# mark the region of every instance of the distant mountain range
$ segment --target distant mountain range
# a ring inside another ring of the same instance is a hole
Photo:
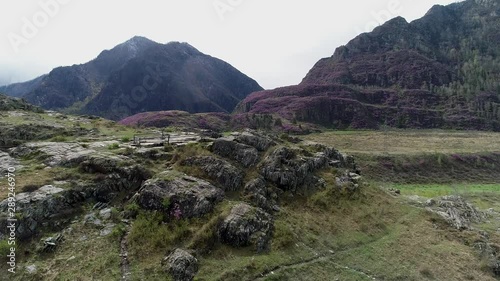
[[[310,71],[299,85],[252,93],[239,105],[234,118],[241,120],[250,120],[240,115],[253,116],[263,114],[296,122],[308,122],[336,128],[379,128],[384,125],[403,128],[443,128],[500,130],[500,0],[479,1],[469,0],[445,6],[436,5],[422,18],[409,23],[401,17],[392,19],[372,32],[361,34],[344,46],[339,47],[332,57],[321,59]],[[282,126],[283,122],[277,122],[278,126]]]
[[[270,129],[300,132],[311,124],[331,128],[359,128],[378,129],[383,127],[500,130],[500,0],[468,0],[446,6],[436,5],[423,17],[410,23],[400,17],[390,20],[370,33],[363,33],[335,51],[333,55],[318,61],[299,85],[265,91],[254,81],[224,62],[201,53],[186,43],[159,44],[144,38],[136,37],[102,54],[87,64],[54,69],[50,74],[32,81],[0,88],[9,94],[23,97],[34,104],[49,109],[64,109],[71,112],[93,114],[117,120],[129,116],[125,124],[164,126],[177,123],[173,120],[180,115],[184,124],[207,124],[205,114],[188,118],[187,113],[222,112],[232,116],[216,115],[218,119],[232,126]],[[184,111],[170,113],[170,109]]]
[[[140,112],[164,110],[183,110],[191,113],[206,112],[231,112],[240,101],[252,92],[262,90],[258,83],[225,62],[202,53],[187,43],[172,42],[167,44],[160,44],[142,37],[135,37],[109,50],[103,51],[96,59],[84,64],[56,68],[48,74],[31,81],[0,87],[0,91],[15,97],[22,97],[31,103],[46,109],[61,110],[73,113],[90,114],[117,120]]]

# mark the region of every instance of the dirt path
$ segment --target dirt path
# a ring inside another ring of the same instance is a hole
[[[120,252],[121,262],[120,264],[121,268],[122,280],[130,280],[130,276],[131,274],[130,270],[130,266],[128,258],[128,245],[127,247],[128,236],[130,232],[130,226],[127,226],[126,232],[123,236],[120,243]]]
[[[310,265],[319,262],[324,261],[328,261],[336,267],[340,269],[348,271],[365,277],[371,280],[377,280],[376,278],[366,273],[359,270],[348,267],[331,261],[334,257],[334,253],[330,253],[326,254],[322,254],[305,260],[287,264],[277,266],[264,272],[260,274],[261,275],[253,280],[258,281],[264,280],[268,277],[274,274],[291,269],[297,268],[303,266]]]

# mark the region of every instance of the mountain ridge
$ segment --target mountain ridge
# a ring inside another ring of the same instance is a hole
[[[438,128],[500,130],[500,50],[498,46],[500,42],[500,1],[477,1],[469,0],[444,6],[435,5],[421,18],[408,23],[403,17],[397,17],[376,28],[372,32],[360,34],[345,45],[337,48],[332,56],[318,61],[298,85],[250,94],[237,108],[236,114],[265,114],[294,121],[318,124],[332,128],[364,128],[377,129],[385,125],[402,128]],[[385,98],[373,99],[375,92],[384,92]],[[433,117],[431,122],[421,122],[425,115]],[[343,90],[330,91],[336,85],[344,85]],[[323,86],[327,88],[324,93],[315,91]]]
[[[231,112],[238,103],[251,92],[262,89],[258,83],[222,60],[204,54],[188,43],[174,42],[163,44],[152,41],[144,37],[136,36],[108,50],[102,51],[95,59],[83,64],[55,68],[48,74],[40,78],[30,86],[22,83],[18,85],[16,95],[24,98],[35,105],[52,110],[62,110],[70,113],[91,114],[116,120],[144,111],[183,110],[193,113],[204,112]],[[148,95],[138,99],[138,89]],[[12,94],[6,86],[6,94]]]

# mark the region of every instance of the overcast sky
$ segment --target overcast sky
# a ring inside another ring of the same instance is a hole
[[[443,0],[353,0],[344,1],[320,0],[125,0],[1,0],[0,5],[0,85],[27,80],[48,72],[54,67],[84,63],[96,57],[102,50],[111,48],[139,34],[161,43],[172,41],[188,42],[202,52],[224,60],[256,80],[265,88],[272,88],[300,83],[310,68],[321,58],[331,56],[337,47],[345,44],[359,33],[371,30],[380,23],[399,15],[410,21],[421,17],[435,4],[448,4],[457,1]]]

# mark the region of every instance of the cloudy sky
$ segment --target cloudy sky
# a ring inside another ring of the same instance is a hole
[[[0,85],[27,80],[48,72],[55,67],[83,63],[95,58],[102,50],[111,48],[139,34],[161,43],[172,41],[188,42],[204,53],[223,59],[257,81],[265,88],[272,88],[299,83],[308,71],[320,58],[331,56],[337,47],[346,43],[359,33],[369,31],[388,19],[400,15],[410,21],[421,17],[435,4],[448,4],[456,1],[444,0],[355,0],[343,1],[319,0],[120,0],[1,0],[0,5]]]

